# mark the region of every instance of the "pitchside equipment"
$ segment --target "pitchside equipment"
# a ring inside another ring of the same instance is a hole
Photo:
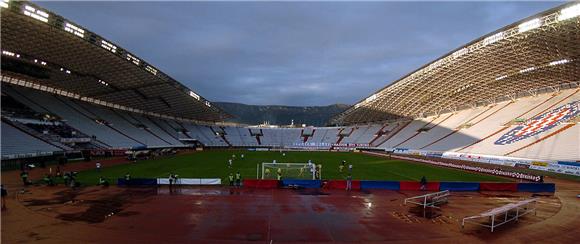
[[[314,179],[314,174],[311,170],[310,166],[306,163],[262,163],[262,179],[277,179],[277,173],[280,168],[282,172],[282,178],[287,179]],[[266,173],[266,169],[268,169],[270,173]]]
[[[463,218],[462,223],[462,229],[466,222],[491,228],[491,232],[493,232],[495,227],[499,226],[514,220],[518,221],[519,217],[532,212],[536,212],[536,204],[539,199],[537,198],[533,198],[518,202],[509,204],[496,208],[487,211],[478,215]],[[478,219],[491,220],[489,224],[476,221]],[[499,216],[499,219],[495,218]],[[503,215],[503,218],[500,217]]]
[[[448,198],[450,194],[451,193],[447,190],[444,191],[436,192],[413,197],[407,198],[404,200],[404,204],[410,203],[418,205],[423,207],[423,217],[427,216],[425,211],[427,207],[432,208],[439,208],[437,205],[443,204],[448,202]]]

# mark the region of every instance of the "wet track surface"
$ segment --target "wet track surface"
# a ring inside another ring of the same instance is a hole
[[[405,197],[422,194],[422,192],[401,192],[384,190],[347,192],[342,190],[295,189],[250,189],[221,187],[125,188],[112,186],[108,188],[92,187],[76,190],[54,187],[37,187],[19,196],[21,204],[34,212],[83,228],[87,226],[94,230],[84,237],[92,241],[103,242],[131,237],[131,241],[210,242],[222,243],[255,242],[265,243],[320,242],[356,242],[360,243],[396,241],[447,241],[457,238],[465,238],[482,241],[491,241],[488,230],[479,228],[460,229],[460,221],[463,216],[476,213],[530,196],[522,194],[452,193],[449,203],[436,210],[427,212],[427,218],[423,218],[422,208],[402,205]],[[554,215],[562,206],[555,196],[541,196],[544,203],[541,215],[525,217],[518,225],[536,223]],[[503,232],[509,232],[513,227],[506,226]],[[95,233],[108,233],[104,237]]]

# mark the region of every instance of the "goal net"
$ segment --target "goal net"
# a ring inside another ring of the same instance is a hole
[[[282,179],[315,179],[315,174],[311,168],[308,163],[262,163],[262,179],[278,179],[278,173],[280,173]]]

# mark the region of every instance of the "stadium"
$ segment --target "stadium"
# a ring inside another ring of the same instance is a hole
[[[569,2],[488,33],[411,72],[361,100],[330,119],[327,126],[263,126],[228,122],[232,115],[136,54],[52,11],[26,1],[1,0],[1,57],[2,123],[1,127],[2,207],[2,242],[129,243],[144,242],[199,243],[283,243],[484,242],[541,242],[572,243],[580,238],[580,41],[580,3]]]

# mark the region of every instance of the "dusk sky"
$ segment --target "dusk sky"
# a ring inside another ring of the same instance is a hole
[[[133,53],[208,99],[212,101],[236,102],[248,104],[312,106],[339,103],[352,104],[429,62],[481,36],[524,18],[557,6],[563,2],[309,2],[40,2],[36,3],[108,39]]]

